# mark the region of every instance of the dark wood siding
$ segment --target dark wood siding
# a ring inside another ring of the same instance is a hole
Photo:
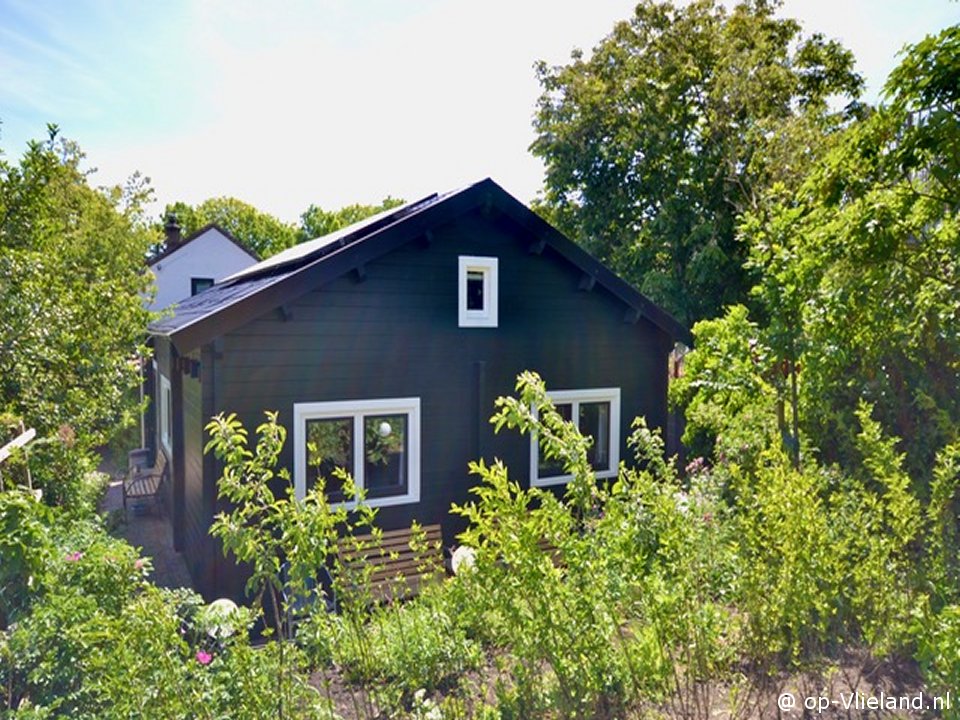
[[[211,507],[205,495],[203,445],[203,427],[205,423],[202,408],[202,376],[197,377],[181,372],[182,386],[183,454],[184,461],[183,478],[183,552],[197,589],[206,596],[216,593],[212,586],[212,541],[208,533],[212,518]],[[199,362],[199,353],[187,356],[188,361]]]
[[[293,468],[292,416],[294,403],[415,396],[421,399],[421,500],[418,504],[381,508],[378,516],[384,528],[408,525],[411,520],[444,523],[445,542],[452,543],[459,527],[448,514],[450,502],[465,502],[474,480],[467,475],[467,462],[482,455],[504,459],[516,479],[526,482],[529,469],[529,440],[507,432],[494,438],[488,422],[497,396],[512,393],[517,374],[524,369],[538,370],[551,389],[621,387],[621,457],[628,457],[625,442],[633,417],[644,414],[652,425],[665,425],[668,337],[646,320],[624,322],[626,306],[600,286],[581,291],[582,272],[546,247],[540,254],[530,253],[530,239],[509,220],[474,213],[433,231],[432,243],[413,242],[366,265],[362,273],[349,275],[306,294],[283,310],[271,312],[224,336],[219,365],[217,411],[237,412],[251,433],[267,410],[278,410],[290,436],[281,462]],[[460,254],[499,257],[499,328],[458,328],[457,267]]]

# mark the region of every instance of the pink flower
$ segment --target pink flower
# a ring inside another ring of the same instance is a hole
[[[196,660],[202,665],[208,665],[212,660],[212,655],[202,650],[198,650],[196,654]]]
[[[139,558],[135,560],[134,565],[134,569],[139,570],[143,569],[144,564],[144,560],[141,558]]]
[[[77,562],[83,557],[83,553],[79,551],[75,551],[66,555],[66,560],[69,562]]]

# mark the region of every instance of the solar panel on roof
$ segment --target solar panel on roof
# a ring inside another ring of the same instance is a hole
[[[438,195],[434,193],[419,200],[381,212],[321,237],[298,244],[222,280],[224,284],[247,278],[254,277],[288,265],[297,264],[321,257],[334,248],[344,246],[400,219],[438,199]]]

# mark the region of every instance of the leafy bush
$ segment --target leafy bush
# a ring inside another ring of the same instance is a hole
[[[31,493],[21,489],[0,491],[0,555],[4,559],[0,564],[0,629],[4,629],[18,613],[28,607],[35,593],[39,591],[42,574],[53,551],[52,544],[49,539],[49,529],[54,514]]]
[[[519,397],[499,399],[495,425],[535,432],[544,455],[559,460],[572,478],[563,500],[540,488],[520,489],[501,464],[470,466],[482,481],[473,491],[478,500],[454,509],[471,523],[460,539],[477,549],[475,567],[447,585],[468,600],[464,617],[472,633],[499,647],[503,675],[497,689],[502,708],[518,715],[536,714],[551,706],[569,718],[611,713],[642,696],[659,698],[677,687],[692,688],[729,662],[732,617],[726,606],[731,566],[730,541],[723,537],[720,502],[705,481],[693,493],[684,491],[672,466],[663,459],[663,442],[640,422],[632,439],[641,469],[623,470],[613,484],[598,483],[587,459],[588,440],[558,415],[537,375],[525,372],[518,380]]]
[[[802,471],[795,470],[781,451],[775,449],[766,451],[755,473],[748,475],[734,474],[737,499],[737,526],[740,585],[738,606],[747,616],[746,649],[752,657],[765,660],[783,656],[795,661],[825,648],[835,626],[836,602],[841,593],[846,571],[843,548],[837,545],[843,538],[833,531],[835,527],[825,499],[828,478],[815,468]]]
[[[945,696],[947,692],[955,693],[960,681],[960,605],[949,605],[941,609],[939,613],[921,616],[917,625],[917,656],[931,693],[938,693]],[[955,701],[952,708],[945,708],[944,717],[951,718],[960,717],[960,711]]]
[[[408,603],[394,603],[376,608],[366,629],[367,636],[363,645],[346,642],[338,643],[333,657],[358,679],[365,681],[385,680],[394,682],[409,696],[419,689],[433,690],[443,685],[452,685],[463,672],[480,667],[484,652],[479,643],[467,636],[466,629],[459,624],[445,592],[428,590]]]

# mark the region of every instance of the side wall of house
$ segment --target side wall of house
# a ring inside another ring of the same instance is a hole
[[[284,309],[270,312],[222,338],[222,354],[218,364],[216,411],[236,412],[252,434],[267,410],[277,410],[289,434],[281,461],[293,471],[293,410],[296,403],[418,397],[421,403],[421,487],[419,503],[380,508],[378,522],[385,529],[408,526],[414,518],[423,523],[443,523],[445,544],[452,544],[462,525],[448,512],[451,502],[464,503],[475,480],[466,472],[469,460],[502,458],[515,478],[526,484],[530,465],[530,439],[507,431],[495,436],[489,423],[497,396],[513,393],[517,374],[526,369],[538,370],[551,390],[569,390],[616,387],[621,389],[620,457],[627,457],[626,439],[634,416],[644,415],[652,425],[663,427],[667,418],[666,397],[668,337],[645,319],[625,320],[625,305],[600,286],[584,283],[583,273],[546,246],[540,254],[531,251],[532,238],[505,217],[485,217],[479,211],[433,231],[431,241],[414,241],[368,264],[364,268],[305,295]],[[499,323],[497,328],[458,328],[458,257],[465,255],[499,258]],[[242,578],[236,574],[222,581],[237,596]]]
[[[214,542],[207,533],[213,517],[210,482],[205,483],[203,447],[204,443],[203,428],[205,424],[203,408],[204,393],[203,370],[200,351],[179,358],[166,340],[158,338],[156,342],[156,358],[161,374],[170,381],[172,391],[171,406],[172,454],[169,465],[169,481],[165,490],[165,503],[171,524],[174,546],[183,553],[196,589],[206,596],[215,595],[216,589]],[[158,445],[162,446],[158,431],[157,438]]]
[[[208,534],[213,515],[207,485],[204,481],[204,459],[203,454],[205,422],[202,403],[202,374],[195,369],[200,361],[199,353],[192,353],[184,358],[190,365],[190,372],[181,372],[183,390],[182,419],[183,424],[182,441],[184,462],[183,475],[183,551],[191,574],[198,590],[210,600],[215,593],[213,540]]]

